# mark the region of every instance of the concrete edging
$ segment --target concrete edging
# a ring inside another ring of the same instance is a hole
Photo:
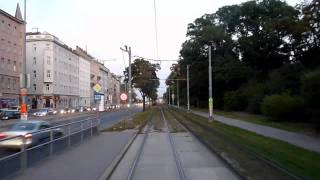
[[[122,150],[118,154],[113,160],[111,163],[100,177],[99,180],[106,180],[110,178],[114,171],[125,155],[136,138],[139,133],[139,131],[137,131],[132,137]]]

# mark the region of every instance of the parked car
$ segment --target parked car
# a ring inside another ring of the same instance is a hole
[[[11,110],[5,109],[1,109],[0,112],[0,119],[3,120],[15,119],[19,119],[20,117],[20,112],[17,110]]]
[[[42,108],[44,109],[39,109],[33,113],[33,115],[38,117],[47,116],[49,113],[49,109],[47,108]]]
[[[0,143],[0,147],[4,148],[19,149],[20,149],[23,144],[23,140],[21,136],[23,136],[26,138],[25,145],[27,147],[38,145],[47,141],[50,140],[50,129],[47,129],[52,127],[51,124],[45,121],[41,121],[30,120],[26,121],[20,121],[16,123],[8,130],[0,133]],[[63,132],[61,128],[56,128],[52,130],[54,138],[58,138],[63,136]],[[3,139],[11,137],[15,137],[16,136],[20,136],[16,138],[7,140],[1,141],[1,139]],[[41,132],[36,132],[39,131]]]
[[[58,111],[57,110],[52,108],[48,108],[48,114],[50,115],[54,115],[58,113]]]

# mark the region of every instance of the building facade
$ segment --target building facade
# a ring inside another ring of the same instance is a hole
[[[27,73],[30,74],[31,80],[31,86],[28,90],[28,98],[27,103],[31,105],[34,108],[50,107],[54,108],[77,107],[79,106],[79,59],[78,55],[74,53],[75,52],[56,37],[46,32],[42,33],[36,32],[38,33],[27,33]]]
[[[95,90],[94,91],[94,86],[101,80],[100,69],[100,63],[95,60],[92,59],[90,62],[90,101],[91,101],[90,103],[92,107],[97,107],[98,103],[94,98]]]
[[[90,89],[91,89],[90,84],[90,62],[93,58],[93,57],[89,55],[86,51],[77,46],[75,50],[74,51],[79,57],[79,106],[86,107],[90,107],[91,100]]]
[[[20,10],[19,5],[17,5],[15,17],[0,9],[0,108],[2,108],[19,105],[19,98],[20,80],[19,80],[23,58],[24,39],[25,35],[24,30],[24,23],[21,14]]]
[[[121,104],[120,103],[120,90],[121,78],[112,73],[111,73],[109,78],[108,81],[108,86],[109,84],[108,88],[109,94],[110,104],[117,105]]]

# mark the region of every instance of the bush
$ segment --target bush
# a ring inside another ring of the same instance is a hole
[[[234,110],[236,111],[243,110],[247,107],[247,103],[245,94],[242,91],[238,90],[236,91],[230,91],[225,93],[224,96],[224,109],[227,110]]]
[[[320,70],[318,70],[306,74],[302,81],[303,87],[302,86],[303,95],[306,105],[308,114],[310,115],[312,120],[315,122],[319,129],[320,129]]]
[[[291,121],[295,121],[300,119],[303,118],[304,112],[304,102],[303,98],[295,96],[291,96],[287,94],[283,94],[281,95],[276,95],[266,96],[261,104],[261,111],[264,115],[269,116],[272,120],[279,121],[285,121],[283,120]]]
[[[258,114],[261,113],[260,110],[260,106],[263,99],[269,91],[268,87],[264,84],[260,83],[252,84],[251,86],[250,84],[242,90],[245,94],[247,103],[247,106],[246,111],[252,113]]]

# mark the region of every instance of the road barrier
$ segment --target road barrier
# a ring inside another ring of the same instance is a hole
[[[72,145],[81,143],[85,138],[90,137],[99,132],[100,120],[99,118],[89,118],[85,119],[64,124],[33,132],[26,135],[21,135],[0,139],[0,143],[8,142],[11,141],[16,143],[20,143],[20,151],[16,152],[11,152],[11,154],[0,157],[0,179],[8,176],[16,172],[25,170],[28,167],[41,160],[46,157],[48,157],[64,149],[72,146]],[[30,141],[30,137],[38,137],[47,133],[48,133],[45,139],[41,139],[40,143],[30,147],[28,147],[28,141]],[[6,152],[9,150],[2,149],[2,151]],[[60,131],[63,134],[59,134]]]

